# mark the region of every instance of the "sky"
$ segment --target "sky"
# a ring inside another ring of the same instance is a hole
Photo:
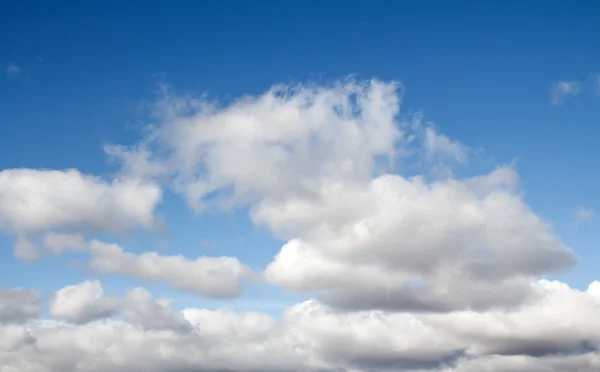
[[[0,346],[0,371],[224,371],[414,371],[421,372],[596,371],[600,369],[599,221],[600,157],[598,120],[600,113],[600,7],[590,2],[349,2],[167,2],[19,2],[5,5],[0,13]]]

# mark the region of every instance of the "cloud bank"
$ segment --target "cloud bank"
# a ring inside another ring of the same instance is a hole
[[[539,297],[537,301],[510,311],[476,311],[470,310],[433,314],[377,311],[338,312],[318,301],[309,301],[292,306],[278,320],[267,314],[255,312],[237,313],[226,310],[209,310],[194,308],[174,309],[167,300],[155,299],[144,289],[134,288],[121,298],[104,297],[99,281],[89,281],[60,289],[54,296],[50,308],[57,319],[0,325],[0,362],[7,371],[99,371],[103,370],[134,371],[405,371],[463,372],[468,371],[562,371],[567,370],[596,371],[600,364],[597,348],[600,341],[600,323],[596,315],[600,307],[600,283],[594,282],[583,292],[575,290],[562,283],[542,280],[532,284]],[[123,320],[114,319],[119,314]]]

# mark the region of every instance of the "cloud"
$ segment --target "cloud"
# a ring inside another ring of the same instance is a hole
[[[79,234],[67,234],[61,233],[51,232],[46,234],[43,241],[43,246],[46,252],[52,255],[59,255],[67,251],[83,251],[87,248],[88,244],[83,235]]]
[[[589,221],[595,218],[596,214],[596,212],[593,208],[589,207],[581,207],[583,208],[579,208],[574,211],[574,218],[576,223]]]
[[[187,332],[191,330],[191,325],[181,312],[172,307],[170,301],[163,299],[156,300],[152,298],[151,294],[143,288],[134,288],[128,292],[124,299],[121,301],[120,312],[126,320],[130,323],[138,326],[145,330],[152,330],[157,331],[164,330],[168,330],[176,332]]]
[[[375,179],[363,190],[339,188],[323,195],[323,202],[279,206],[259,215],[263,220],[275,222],[274,229],[289,224],[293,229],[301,222],[305,229],[298,238],[289,241],[266,270],[266,278],[272,283],[297,291],[313,293],[330,304],[350,309],[375,308],[445,311],[467,307],[482,308],[490,306],[517,305],[529,296],[528,279],[569,268],[576,262],[575,255],[551,233],[549,226],[523,204],[513,185],[517,177],[511,168],[501,168],[488,175],[472,179],[440,181],[429,185],[419,178],[411,179],[388,175]]]
[[[368,83],[342,82],[329,87],[307,86],[276,86],[261,96],[248,97],[221,109],[217,104],[194,98],[166,95],[157,103],[154,113],[157,123],[148,129],[149,135],[138,146],[109,148],[109,153],[123,162],[123,173],[137,177],[169,177],[173,189],[185,197],[196,212],[213,207],[231,207],[259,200],[284,198],[295,195],[318,195],[321,179],[335,177],[341,181],[352,182],[369,178],[373,169],[373,157],[393,155],[395,145],[405,137],[396,120],[399,110],[398,84],[373,81]]]
[[[561,105],[568,96],[573,96],[579,94],[581,89],[581,84],[576,81],[561,81],[554,84],[551,89],[550,94],[550,99],[552,104],[556,106]]]
[[[37,316],[41,310],[37,291],[18,289],[0,288],[0,324],[7,323],[18,323],[26,321]]]
[[[136,255],[126,252],[116,244],[107,244],[92,240],[90,244],[90,268],[99,273],[124,275],[141,280],[162,283],[178,289],[208,297],[222,299],[235,298],[243,291],[242,281],[252,276],[251,270],[234,257],[202,257],[192,260],[186,258],[180,255],[165,256],[152,252]]]
[[[79,284],[65,287],[56,292],[53,297],[50,304],[50,312],[52,316],[70,321],[76,323],[87,323],[94,320],[110,317],[118,312],[118,305],[114,300],[103,297],[103,291],[99,281],[86,281]]]
[[[8,77],[12,78],[17,77],[21,74],[22,70],[17,64],[13,62],[8,64],[5,71],[7,77]]]
[[[467,162],[468,148],[456,141],[451,140],[445,135],[437,133],[434,128],[429,127],[425,129],[425,148],[427,156],[430,159],[439,156],[444,156],[463,164]]]
[[[132,325],[139,326],[145,330],[171,330],[188,331],[191,326],[181,313],[171,307],[169,301],[163,300],[154,300],[148,292],[141,288],[130,289],[124,298],[112,298],[104,296],[102,287],[99,281],[95,280],[80,283],[62,288],[55,293],[50,304],[50,315],[77,324],[84,324],[118,315],[122,316]]]
[[[148,229],[157,228],[157,222],[153,214],[155,208],[161,200],[162,194],[160,187],[152,183],[129,178],[118,179],[108,182],[96,177],[82,174],[76,170],[7,169],[0,172],[0,230],[20,237],[15,248],[17,256],[25,258],[36,258],[36,248],[26,236],[42,233],[55,229],[91,231],[109,233],[122,233],[137,226]]]
[[[287,242],[265,272],[266,281],[290,290],[314,295],[331,306],[350,310],[379,309],[402,311],[443,311],[517,306],[535,295],[529,285],[530,280],[566,270],[576,263],[575,255],[554,235],[550,226],[527,207],[521,198],[516,171],[510,167],[501,167],[491,173],[471,178],[434,180],[377,172],[383,162],[396,162],[397,168],[415,161],[414,155],[466,163],[468,148],[418,121],[401,121],[399,84],[393,82],[348,80],[326,86],[277,86],[258,96],[244,98],[227,106],[220,106],[200,98],[172,96],[169,92],[159,100],[154,111],[156,121],[140,144],[129,148],[120,147],[124,174],[133,177],[160,177],[186,198],[190,206],[198,212],[211,208],[249,207],[251,220]]]
[[[8,370],[49,372],[55,370],[176,371],[298,371],[377,372],[401,370],[424,372],[452,372],[565,371],[569,370],[594,371],[600,366],[600,354],[597,350],[600,340],[600,324],[596,315],[600,308],[600,283],[593,282],[587,291],[578,291],[562,283],[542,280],[530,283],[539,294],[538,299],[520,308],[507,311],[464,311],[441,314],[421,314],[386,312],[381,310],[340,313],[314,299],[292,306],[278,319],[263,313],[238,313],[228,310],[211,310],[196,308],[177,310],[169,306],[167,300],[155,300],[144,289],[135,289],[119,300],[124,320],[100,320],[83,324],[73,324],[52,320],[34,321],[22,326],[8,325],[0,326],[0,363]]]
[[[176,308],[167,300],[153,298],[149,292],[137,287],[118,297],[106,297],[99,282],[89,281],[57,290],[50,303],[51,319],[31,319],[35,315],[5,316],[12,324],[0,325],[0,364],[10,371],[236,371],[377,372],[401,370],[418,372],[595,371],[600,367],[600,325],[596,315],[600,309],[600,283],[594,281],[584,292],[544,277],[570,269],[578,258],[523,200],[517,170],[507,165],[472,177],[428,177],[440,163],[468,163],[468,146],[401,116],[401,87],[395,82],[370,81],[359,82],[349,79],[329,85],[276,86],[261,94],[221,105],[201,97],[177,96],[166,89],[152,111],[154,121],[138,144],[106,146],[107,153],[122,164],[119,174],[110,182],[71,171],[15,171],[9,176],[0,173],[0,217],[0,228],[23,239],[21,252],[28,252],[26,243],[41,235],[38,254],[47,255],[80,250],[90,255],[90,268],[97,273],[122,275],[213,298],[235,298],[256,274],[234,257],[201,257],[193,259],[180,255],[132,254],[117,245],[84,240],[82,229],[114,233],[137,226],[148,228],[155,224],[153,213],[164,189],[181,195],[195,212],[236,208],[248,211],[251,222],[284,243],[262,274],[267,283],[315,298],[289,307],[280,318],[259,312],[239,313],[224,309]],[[19,172],[29,175],[30,182],[16,181]]]

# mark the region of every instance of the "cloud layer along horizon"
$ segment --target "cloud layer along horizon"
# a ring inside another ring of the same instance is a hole
[[[423,122],[422,116],[401,114],[402,88],[397,82],[346,80],[331,84],[278,85],[257,96],[247,96],[225,105],[201,97],[181,96],[164,86],[151,112],[151,120],[138,143],[105,145],[106,154],[121,167],[110,180],[72,170],[7,169],[0,172],[0,231],[14,238],[14,256],[25,261],[78,252],[85,257],[88,273],[119,275],[141,283],[119,295],[107,295],[96,277],[61,288],[47,298],[33,288],[0,288],[0,372],[108,371],[282,371],[551,372],[600,370],[600,282],[592,282],[585,291],[548,278],[576,266],[578,258],[554,232],[552,226],[526,204],[516,168],[502,163],[484,173],[456,172],[468,168],[476,154],[470,147],[443,134],[434,124]],[[188,257],[174,253],[129,251],[109,238],[170,225],[155,212],[166,193],[182,197],[192,214],[246,210],[250,221],[284,243],[271,262],[258,270],[234,257]],[[287,307],[281,318],[260,312],[175,307],[168,298],[156,298],[142,286],[153,282],[200,297],[224,300],[240,297],[247,285],[258,282],[313,299]],[[551,98],[556,105],[579,90],[557,84]],[[580,220],[593,218],[592,209],[576,212]]]

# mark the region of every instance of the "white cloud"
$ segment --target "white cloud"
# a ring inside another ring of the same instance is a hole
[[[118,309],[118,304],[114,300],[103,297],[103,289],[98,281],[86,281],[79,284],[65,287],[56,292],[53,297],[50,304],[50,313],[55,317],[67,320],[76,323],[87,323],[94,320],[109,317],[117,313]]]
[[[126,320],[130,323],[138,326],[145,330],[152,330],[156,331],[165,330],[170,330],[176,332],[187,332],[191,330],[191,324],[184,316],[184,314],[172,307],[170,301],[164,299],[154,300],[149,292],[141,288],[134,288],[128,292],[124,299],[121,300],[120,308],[120,312]]]
[[[42,232],[51,229],[88,228],[108,232],[121,232],[136,225],[151,229],[155,223],[153,216],[154,207],[161,201],[161,191],[156,185],[132,179],[120,179],[108,183],[96,177],[82,174],[76,170],[64,170],[7,169],[0,172],[0,229],[17,233]]]
[[[233,257],[202,257],[192,260],[186,258],[180,255],[165,256],[152,252],[136,255],[126,252],[116,244],[107,244],[92,240],[90,244],[90,251],[91,257],[90,266],[95,272],[125,275],[141,280],[163,283],[172,287],[213,298],[220,298],[224,299],[237,297],[243,290],[242,280],[252,277],[252,271]]]
[[[127,253],[120,246],[93,241],[86,244],[77,230],[83,227],[114,233],[122,226],[152,226],[154,205],[161,199],[158,183],[184,196],[192,209],[247,207],[252,221],[286,242],[263,274],[267,281],[292,291],[315,295],[315,299],[290,307],[279,320],[267,314],[191,308],[177,310],[166,299],[153,299],[147,291],[136,287],[121,297],[106,297],[99,282],[91,281],[58,290],[51,301],[50,312],[59,320],[32,320],[32,313],[13,309],[3,314],[8,323],[28,322],[20,325],[0,325],[0,363],[7,371],[247,371],[373,372],[402,370],[420,372],[597,371],[600,366],[599,282],[592,283],[587,291],[578,291],[560,283],[539,279],[568,268],[577,261],[573,253],[522,200],[516,170],[506,166],[476,177],[430,180],[423,176],[407,177],[402,172],[408,161],[420,161],[422,175],[440,163],[426,158],[466,163],[468,148],[438,132],[399,120],[400,96],[397,83],[346,81],[328,86],[278,86],[259,96],[247,97],[223,107],[199,98],[165,95],[154,111],[156,121],[141,142],[132,146],[108,146],[105,151],[124,163],[118,179],[110,183],[76,173],[70,176],[97,192],[75,192],[64,184],[42,192],[30,181],[27,201],[19,204],[20,184],[10,177],[12,187],[0,186],[0,211],[10,211],[0,227],[20,238],[34,232],[48,234],[41,242],[42,255],[84,250],[90,254],[90,266],[95,272],[123,275],[214,298],[234,298],[241,292],[243,282],[255,275],[234,257],[187,257]],[[78,209],[79,203],[92,203],[96,194],[109,196],[111,213]],[[123,180],[138,180],[128,198],[115,191]],[[381,172],[386,162],[401,170],[400,174]]]
[[[80,283],[62,288],[55,293],[50,304],[50,315],[77,324],[83,324],[102,319],[109,318],[115,315],[121,315],[132,325],[139,326],[146,330],[171,330],[188,331],[191,327],[190,323],[183,317],[182,313],[172,308],[169,301],[163,300],[154,300],[148,292],[141,288],[130,289],[124,298],[115,298],[105,297],[100,282],[95,280]]]
[[[25,258],[35,258],[37,254],[35,245],[26,236],[46,232],[54,229],[95,231],[113,233],[120,233],[137,226],[149,229],[157,227],[157,222],[153,214],[155,207],[161,200],[162,194],[160,188],[152,183],[129,178],[117,179],[109,183],[95,177],[82,174],[76,170],[63,170],[7,169],[0,172],[0,230],[19,236],[15,249],[18,256]],[[56,249],[56,244],[52,243],[50,249]]]
[[[579,94],[581,89],[581,84],[576,81],[561,81],[554,84],[551,89],[550,94],[550,99],[552,104],[556,106],[561,105],[568,96],[573,96]]]
[[[262,313],[237,313],[227,310],[210,310],[194,308],[175,310],[164,300],[155,300],[143,289],[135,289],[119,300],[125,321],[106,320],[83,324],[68,324],[51,320],[31,322],[22,326],[0,326],[0,362],[7,370],[46,372],[57,370],[90,371],[112,370],[117,371],[314,371],[363,372],[370,371],[467,372],[550,371],[555,372],[571,370],[594,371],[600,366],[600,354],[596,351],[600,341],[600,324],[596,315],[600,309],[600,282],[592,283],[587,291],[577,291],[560,282],[539,281],[530,283],[540,297],[520,308],[507,311],[469,311],[423,315],[407,313],[390,313],[381,310],[340,313],[316,301],[309,301],[291,306],[279,320]]]
[[[57,255],[61,254],[66,251],[82,251],[86,249],[88,245],[83,235],[79,234],[67,234],[51,232],[46,234],[43,241],[43,246],[46,251],[53,255]]]
[[[5,72],[8,77],[16,77],[20,75],[22,70],[16,63],[9,63],[6,68]]]
[[[167,96],[157,103],[155,114],[157,120],[142,143],[129,149],[121,147],[118,156],[124,160],[124,174],[140,177],[163,177],[198,211],[211,207],[249,206],[251,220],[287,242],[265,273],[269,282],[296,291],[314,294],[329,304],[348,309],[382,308],[400,310],[436,310],[516,306],[531,296],[530,279],[570,268],[576,261],[575,256],[552,232],[551,227],[528,208],[521,199],[517,185],[518,177],[512,168],[504,167],[486,175],[469,179],[448,179],[429,182],[420,177],[408,178],[395,174],[376,175],[378,162],[395,160],[398,154],[419,154],[464,163],[467,159],[467,147],[418,122],[406,123],[399,120],[400,98],[398,84],[375,81],[365,82],[346,81],[330,86],[275,87],[260,96],[247,97],[223,108],[199,98]]]
[[[573,253],[551,234],[550,227],[524,205],[514,187],[516,176],[511,168],[501,168],[489,175],[473,179],[440,181],[429,184],[418,178],[410,179],[389,175],[376,178],[364,189],[340,187],[324,194],[321,203],[296,201],[271,208],[257,208],[254,219],[265,222],[274,230],[295,230],[300,237],[289,241],[265,272],[269,282],[294,290],[314,293],[328,303],[346,308],[383,308],[403,310],[446,310],[459,308],[515,305],[529,296],[528,279],[568,268],[576,262]]]
[[[274,87],[262,96],[245,98],[223,109],[201,99],[166,95],[157,105],[155,112],[158,124],[148,129],[150,134],[141,144],[130,149],[109,147],[109,153],[123,161],[123,172],[137,176],[171,175],[174,189],[184,195],[196,211],[211,206],[232,206],[265,199],[271,200],[299,195],[317,195],[322,184],[332,178],[350,183],[369,179],[373,170],[373,157],[393,155],[395,144],[404,141],[405,135],[398,124],[399,103],[398,84],[373,81],[366,83],[349,82],[336,84],[330,87],[306,86],[289,87],[281,86]]]

